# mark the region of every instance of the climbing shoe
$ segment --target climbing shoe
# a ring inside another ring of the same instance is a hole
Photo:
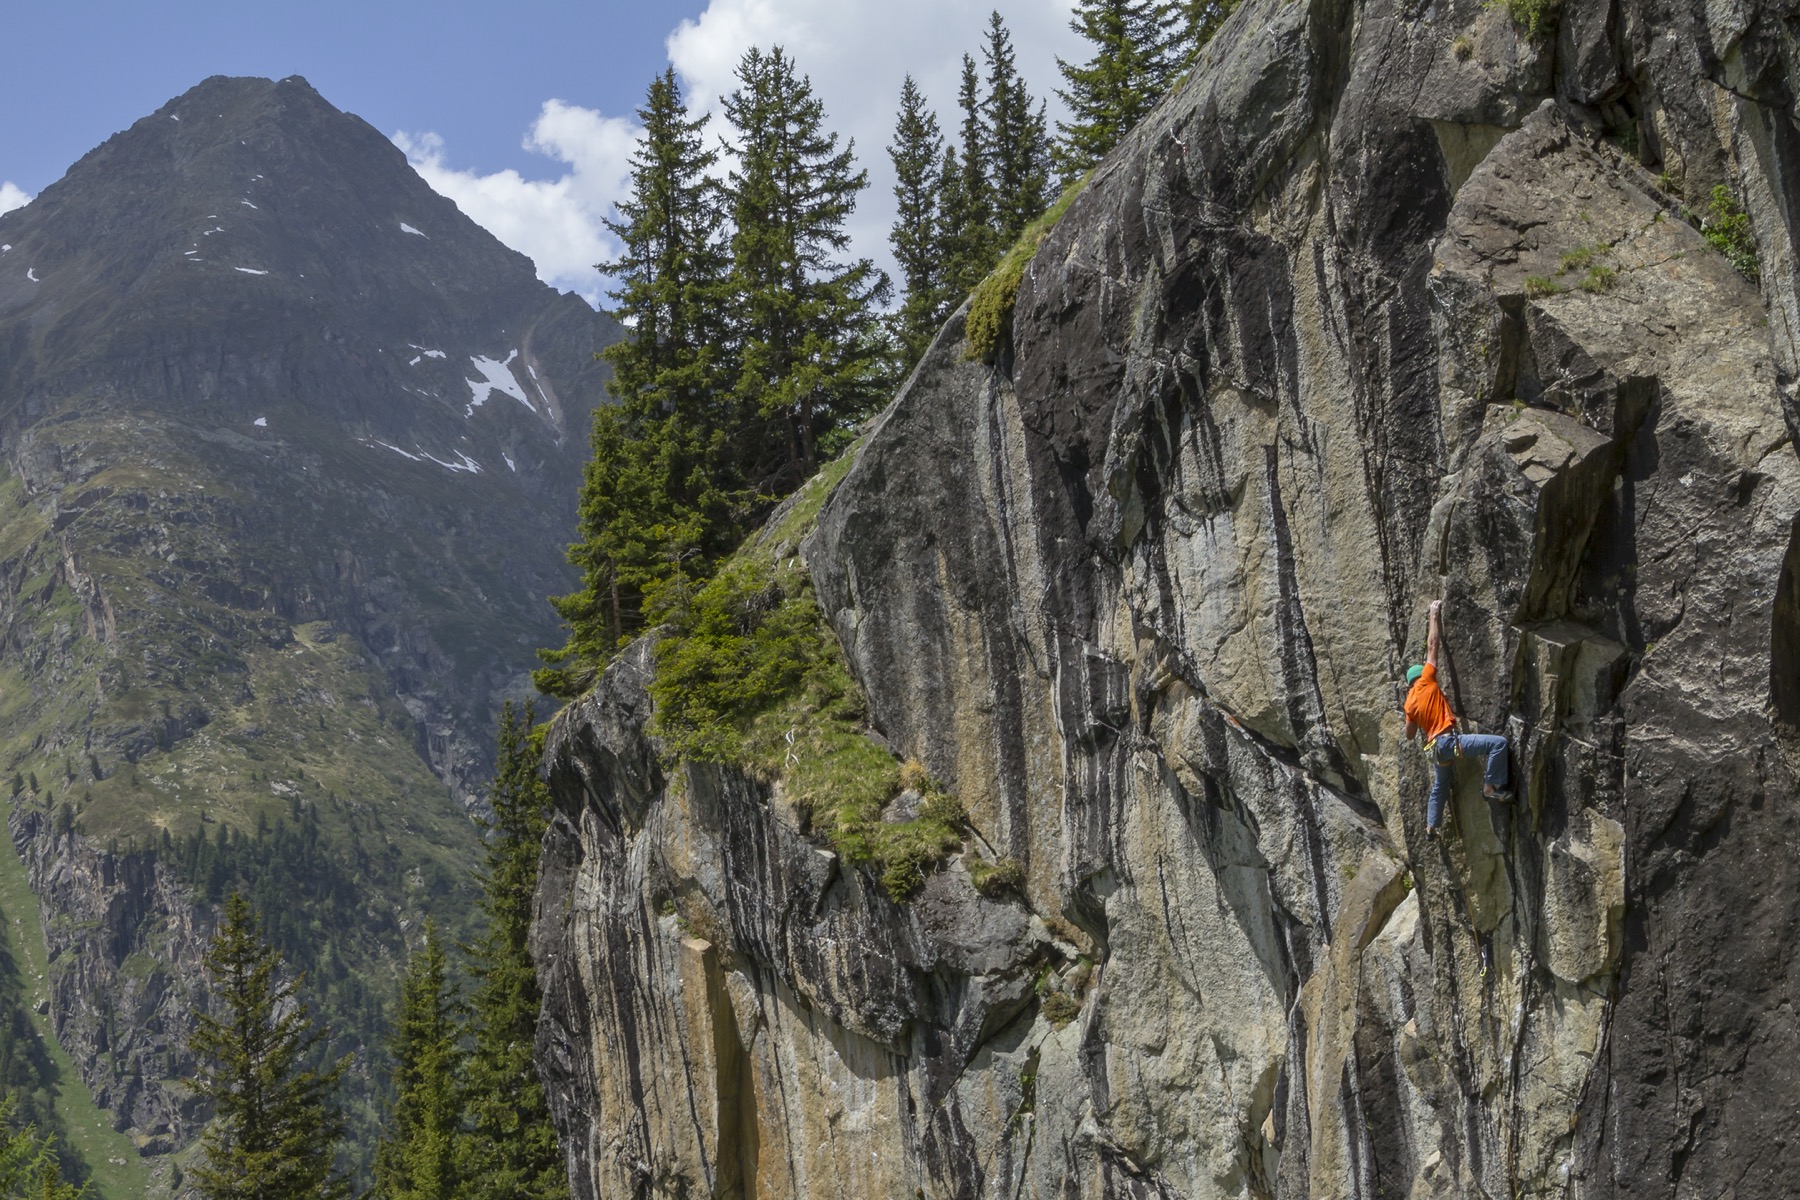
[[[1508,803],[1512,801],[1514,797],[1511,789],[1500,789],[1484,785],[1483,796],[1488,800],[1497,802]]]

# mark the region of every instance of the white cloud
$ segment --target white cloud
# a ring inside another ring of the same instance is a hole
[[[511,169],[488,175],[449,166],[444,139],[436,133],[394,133],[393,139],[425,181],[507,245],[533,258],[541,278],[553,286],[576,291],[595,301],[600,283],[593,266],[615,252],[601,222],[625,190],[631,152],[639,131],[632,122],[554,100],[547,101],[523,141],[523,147],[568,168],[557,178],[532,180]]]
[[[22,207],[32,200],[33,196],[10,181],[0,181],[0,214]]]
[[[910,72],[928,97],[947,135],[953,138],[960,120],[956,99],[963,53],[980,56],[989,12],[998,4],[1012,34],[1020,68],[1033,95],[1048,100],[1052,123],[1063,111],[1053,92],[1060,80],[1054,57],[1085,58],[1087,46],[1069,28],[1070,0],[713,0],[698,18],[683,21],[669,36],[666,47],[694,111],[718,110],[720,99],[734,89],[736,64],[749,47],[783,45],[824,104],[829,129],[855,142],[858,164],[868,170],[870,183],[848,225],[856,253],[895,273],[886,242],[893,217],[892,170],[885,148],[891,138],[902,78]],[[633,121],[550,100],[525,136],[524,147],[568,168],[556,178],[528,179],[512,169],[486,175],[450,166],[446,142],[435,133],[396,133],[393,139],[428,183],[506,244],[532,257],[546,282],[596,299],[602,283],[592,266],[615,252],[601,222],[627,190],[630,156],[638,130]],[[645,67],[643,83],[647,86],[655,68]],[[724,132],[716,120],[711,135]]]

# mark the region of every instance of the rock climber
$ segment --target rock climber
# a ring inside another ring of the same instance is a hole
[[[1425,751],[1433,764],[1434,775],[1427,806],[1427,834],[1436,837],[1447,800],[1455,784],[1455,760],[1464,753],[1486,754],[1483,795],[1490,800],[1503,801],[1512,799],[1508,786],[1508,744],[1504,736],[1458,733],[1457,720],[1437,680],[1437,662],[1441,641],[1440,612],[1442,602],[1435,600],[1430,605],[1426,662],[1412,665],[1407,674],[1409,688],[1404,704],[1406,738],[1411,739],[1415,732],[1425,735]]]

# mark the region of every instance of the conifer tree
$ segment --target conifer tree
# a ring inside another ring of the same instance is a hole
[[[89,1189],[74,1185],[63,1178],[60,1160],[53,1138],[40,1135],[34,1123],[15,1128],[19,1104],[16,1094],[0,1099],[0,1200],[83,1200]]]
[[[741,532],[730,453],[731,415],[720,399],[731,372],[723,290],[728,265],[719,230],[723,215],[718,187],[708,174],[718,155],[703,144],[704,118],[690,118],[672,67],[652,82],[639,117],[646,132],[632,159],[632,193],[607,225],[623,246],[619,259],[599,266],[616,280],[611,313],[630,333],[602,355],[614,370],[608,388],[619,403],[597,409],[580,504],[579,541],[570,547],[569,559],[583,573],[580,591],[551,600],[570,631],[565,647],[541,655],[553,665],[536,673],[539,688],[569,699],[591,682],[592,666],[609,658],[622,639],[642,629],[645,608],[672,579],[704,571],[734,546]]]
[[[904,296],[895,317],[896,336],[906,370],[919,359],[947,313],[943,245],[940,233],[939,202],[943,185],[944,144],[936,116],[928,108],[912,76],[906,76],[903,83],[894,139],[888,150],[896,172],[897,218],[890,233],[890,244],[904,277]]]
[[[457,1200],[466,1192],[461,1166],[465,1158],[461,1135],[462,1097],[460,1087],[462,1031],[458,1022],[456,997],[448,976],[446,956],[432,923],[427,922],[423,946],[412,955],[402,986],[399,1011],[392,1045],[396,1099],[374,1158],[374,1197],[378,1200]]]
[[[226,898],[223,923],[203,962],[212,980],[214,1011],[199,1016],[189,1046],[203,1066],[193,1085],[197,1093],[212,1103],[215,1114],[202,1139],[203,1159],[191,1175],[205,1200],[339,1200],[350,1195],[349,1183],[334,1170],[335,1149],[344,1132],[344,1121],[333,1100],[348,1059],[321,1070],[305,1065],[316,1056],[323,1038],[296,993],[297,980],[283,980],[280,955],[260,938],[252,908],[239,892]]]
[[[1079,66],[1057,57],[1058,68],[1069,86],[1057,92],[1070,109],[1071,121],[1057,123],[1059,137],[1051,149],[1053,164],[1065,185],[1076,181],[1117,144],[1120,139],[1150,111],[1166,91],[1179,64],[1181,26],[1173,5],[1165,0],[1079,0],[1070,27],[1094,45],[1094,57]]]
[[[977,64],[972,56],[964,54],[959,91],[959,106],[962,116],[960,147],[947,148],[943,173],[945,181],[940,221],[946,283],[955,303],[970,292],[990,271],[1000,256],[999,240],[994,228],[994,200],[989,175],[991,133],[985,125]]]
[[[844,225],[868,176],[854,167],[854,142],[839,150],[837,134],[826,131],[823,106],[780,46],[768,52],[752,47],[738,63],[738,87],[723,103],[734,132],[737,164],[727,183],[733,220],[731,302],[739,321],[740,368],[733,395],[740,410],[732,440],[746,459],[748,482],[769,498],[786,494],[810,476],[829,448],[823,444],[876,404],[886,384],[885,355],[876,309],[890,293],[887,279],[869,260],[837,261],[850,244]]]
[[[1011,37],[998,10],[990,14],[987,44],[983,51],[987,69],[987,95],[983,103],[991,149],[990,180],[994,201],[994,223],[1002,250],[1010,245],[1048,206],[1049,157],[1046,115],[1041,105],[1035,107],[1017,67]]]
[[[548,816],[548,792],[538,773],[542,738],[532,730],[534,711],[528,704],[521,715],[509,701],[503,710],[499,732],[496,777],[488,798],[493,814],[488,836],[480,908],[486,928],[470,949],[473,1043],[467,1062],[467,1114],[469,1131],[462,1171],[466,1183],[460,1194],[473,1200],[567,1200],[567,1174],[533,1056],[541,996],[528,946],[539,851]]]
[[[946,140],[938,170],[940,187],[934,235],[936,239],[936,255],[940,263],[941,283],[945,293],[946,307],[954,307],[966,290],[958,287],[954,225],[966,207],[962,201],[961,162],[957,143]]]

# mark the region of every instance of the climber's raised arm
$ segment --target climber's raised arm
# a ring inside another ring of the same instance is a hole
[[[1451,723],[1448,704],[1444,699],[1436,681],[1437,660],[1441,643],[1440,615],[1441,601],[1435,600],[1430,604],[1429,617],[1427,655],[1424,663],[1412,666],[1407,673],[1408,693],[1404,708],[1406,718],[1405,735],[1409,740],[1418,732],[1431,739]]]
[[[1441,600],[1435,600],[1430,603],[1428,641],[1426,663],[1436,668],[1441,643],[1441,625],[1440,620]]]

